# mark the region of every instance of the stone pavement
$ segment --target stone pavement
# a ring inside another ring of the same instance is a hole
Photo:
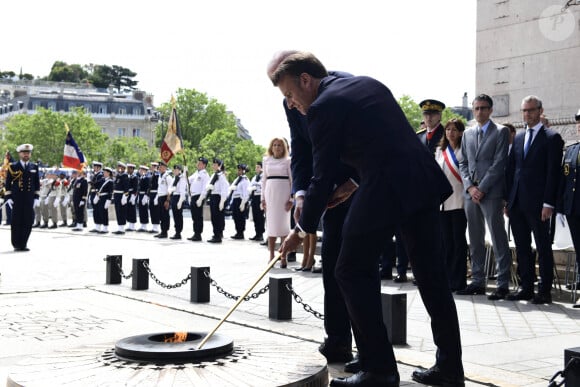
[[[0,384],[24,362],[35,356],[58,357],[59,352],[94,345],[111,344],[126,336],[161,331],[210,331],[235,302],[211,287],[211,301],[205,304],[190,303],[190,283],[170,290],[149,279],[149,290],[137,291],[131,290],[131,280],[124,279],[120,285],[105,285],[105,255],[123,255],[123,273],[131,272],[133,258],[149,258],[150,269],[163,284],[178,284],[189,275],[191,267],[209,266],[212,278],[227,292],[240,296],[254,281],[267,265],[267,249],[255,242],[232,240],[226,237],[221,245],[154,239],[151,234],[128,233],[123,236],[97,235],[86,232],[92,227],[89,222],[89,227],[81,233],[65,228],[53,230],[34,230],[29,241],[30,252],[16,253],[11,249],[9,226],[0,226],[0,238],[4,241],[0,253]],[[580,346],[580,310],[571,309],[569,293],[553,291],[555,302],[551,305],[533,305],[527,302],[489,301],[483,296],[455,296],[462,331],[463,357],[468,386],[547,386],[549,378],[564,367],[563,349]],[[268,295],[266,294],[240,305],[218,332],[232,337],[234,341],[278,337],[281,343],[296,340],[310,347],[314,354],[323,337],[323,322],[294,302],[292,320],[278,321],[268,319]],[[409,282],[401,285],[383,280],[382,291],[390,293],[405,292],[407,296],[407,345],[395,346],[403,386],[418,385],[409,379],[414,366],[432,366],[435,349],[431,336],[429,319],[415,287]],[[323,312],[323,291],[320,274],[301,273],[275,267],[256,287],[254,292],[267,284],[269,276],[291,277],[293,289],[315,311]],[[330,377],[342,375],[340,363],[329,366]],[[228,220],[225,236],[233,235],[233,222]],[[184,237],[190,236],[191,224],[187,218]],[[210,236],[211,225],[206,221],[204,240]],[[54,381],[46,381],[45,386],[55,385]]]

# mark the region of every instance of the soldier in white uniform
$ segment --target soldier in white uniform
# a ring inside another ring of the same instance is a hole
[[[210,179],[206,169],[208,161],[205,157],[199,157],[197,163],[197,170],[189,179],[189,185],[191,201],[190,202],[190,207],[192,218],[194,235],[187,240],[196,241],[201,241],[202,239],[201,235],[203,231],[203,207],[204,201],[200,199]]]
[[[171,195],[171,199],[170,199],[175,231],[175,234],[170,239],[178,240],[181,239],[181,233],[183,229],[183,203],[185,202],[187,193],[187,176],[183,174],[183,167],[177,163],[173,169],[173,182],[170,189]]]
[[[161,231],[153,237],[160,238],[167,238],[170,225],[170,217],[169,213],[170,205],[169,187],[173,185],[173,180],[170,174],[167,170],[167,164],[161,160],[159,163],[159,174],[157,194],[154,200],[154,204],[160,206],[160,221]]]
[[[250,185],[249,179],[246,177],[247,164],[237,164],[237,172],[238,176],[229,188],[232,193],[232,195],[230,207],[232,211],[232,216],[235,224],[236,234],[232,236],[232,239],[240,240],[244,240],[244,235],[247,217],[249,212],[247,204],[249,197],[248,189]]]
[[[255,174],[250,183],[248,189],[250,196],[249,200],[251,209],[255,232],[255,236],[248,239],[260,242],[263,241],[263,235],[265,231],[265,215],[261,204],[262,182],[262,161],[257,161],[255,169]]]

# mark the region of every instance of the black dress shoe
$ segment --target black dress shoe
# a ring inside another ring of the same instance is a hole
[[[352,350],[351,346],[341,345],[336,345],[330,344],[327,340],[319,346],[319,352],[326,358],[328,363],[335,363],[340,362],[342,363],[351,361],[353,359]]]
[[[485,293],[485,287],[481,286],[477,286],[473,284],[469,284],[465,289],[459,290],[455,293],[458,295],[484,295]]]
[[[202,239],[201,235],[199,234],[195,234],[192,238],[191,240],[194,241],[201,241]]]
[[[532,303],[535,304],[551,304],[552,302],[552,298],[550,293],[538,293],[537,295],[533,297]]]
[[[314,266],[310,269],[306,268],[306,271],[311,271],[313,273],[322,273],[322,266]]]
[[[212,238],[207,241],[207,242],[212,243],[222,243],[222,239],[220,237],[214,236]]]
[[[331,380],[330,385],[334,387],[347,386],[365,386],[372,387],[376,386],[393,387],[399,387],[400,383],[400,378],[398,373],[389,375],[365,371],[359,371],[359,372],[346,378],[335,378]]]
[[[403,275],[398,275],[394,278],[394,282],[397,283],[404,283],[408,281],[406,274],[401,274]]]
[[[179,240],[181,239],[181,235],[180,234],[176,234],[169,238],[170,239],[175,240]]]
[[[513,293],[506,295],[506,299],[510,301],[529,300],[533,299],[534,295],[532,291],[519,290],[518,292]]]
[[[362,370],[361,369],[360,359],[359,358],[357,354],[353,359],[352,361],[346,363],[344,367],[344,372],[351,373],[357,373]]]
[[[260,234],[258,234],[250,238],[249,239],[253,241],[261,241],[259,242],[263,241],[263,236]]]
[[[262,242],[261,241],[260,245],[265,246],[269,245],[268,244],[268,241],[266,240]]]
[[[119,235],[123,235],[126,233],[123,231],[118,230],[118,231],[111,232],[113,233],[111,234]]]
[[[42,224],[44,225],[39,226],[39,228],[44,229],[48,228],[48,225],[46,224]],[[75,227],[73,226],[68,226],[71,227]]]
[[[303,267],[297,267],[293,268],[293,270],[299,272],[299,271],[303,271],[306,269]]]
[[[509,293],[509,289],[505,288],[498,288],[497,290],[488,295],[488,299],[491,300],[500,300],[505,298]]]
[[[40,227],[40,223],[36,223],[31,227],[35,228]],[[7,225],[9,224],[4,224]]]
[[[18,248],[14,248],[14,251],[19,252],[25,252],[30,250],[29,248],[25,247],[20,247]]]
[[[235,240],[242,240],[244,239],[244,235],[242,234],[236,234],[231,237],[231,238]]]
[[[290,262],[295,262],[296,260],[296,252],[291,252],[287,254],[287,261]]]
[[[59,223],[58,227],[67,227],[68,226],[66,222],[64,222],[60,224]]]
[[[461,387],[465,386],[464,378],[463,374],[457,375],[448,374],[440,370],[438,366],[436,365],[426,370],[420,369],[413,371],[412,375],[412,379],[417,382],[427,385],[439,386],[454,387]]]
[[[95,229],[92,229],[88,232],[95,233],[99,233],[99,230]]]
[[[51,229],[55,229],[58,228],[57,224],[55,223],[53,224],[47,228]]]
[[[153,236],[156,238],[166,238],[168,237],[167,233],[162,232]]]

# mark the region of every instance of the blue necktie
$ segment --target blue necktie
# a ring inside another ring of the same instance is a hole
[[[529,149],[531,145],[533,137],[533,131],[535,131],[531,128],[529,128],[528,131],[528,138],[524,147],[524,157],[526,157]]]

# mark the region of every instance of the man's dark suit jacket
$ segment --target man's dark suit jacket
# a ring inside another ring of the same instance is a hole
[[[283,104],[290,130],[291,140],[291,152],[292,192],[295,193],[300,190],[307,190],[313,175],[312,143],[308,131],[308,127],[307,118],[296,109],[289,109],[284,98]],[[337,166],[338,170],[336,185],[340,185],[350,178],[356,179],[356,174],[353,168],[347,166],[342,163]],[[328,73],[339,78],[346,78],[354,76],[345,72],[331,71]]]
[[[552,130],[542,126],[533,141],[524,159],[524,147],[525,131],[520,131],[515,137],[508,161],[508,166],[506,172],[506,183],[508,195],[508,209],[512,208],[517,200],[519,208],[524,212],[540,214],[544,203],[555,206],[557,197],[561,172],[561,164],[564,143],[560,135]]]
[[[440,123],[435,130],[435,132],[430,140],[427,140],[427,130],[425,129],[419,132],[418,131],[418,136],[421,142],[430,150],[432,154],[435,154],[436,148],[438,147],[441,140],[445,133],[445,130],[442,124]]]
[[[360,180],[360,184],[352,203],[344,227],[344,235],[355,235],[377,230],[395,224],[419,211],[427,209],[439,204],[453,192],[447,179],[429,151],[420,141],[388,88],[379,82],[369,77],[338,78],[330,76],[321,80],[317,97],[308,110],[308,127],[313,147],[313,177],[306,195],[300,224],[306,232],[314,233],[321,215],[333,190],[338,172],[336,166],[341,162],[355,169]]]

